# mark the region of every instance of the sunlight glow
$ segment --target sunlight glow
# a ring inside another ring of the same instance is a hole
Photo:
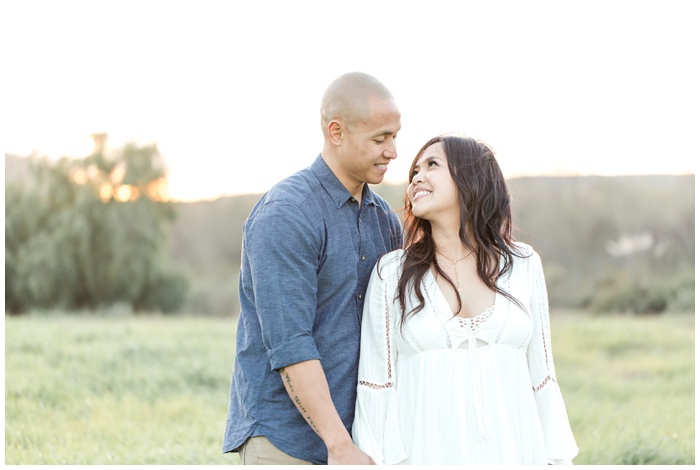
[[[167,178],[163,177],[153,181],[145,188],[146,196],[150,199],[161,202],[169,201],[171,198],[169,193],[168,182]]]
[[[100,187],[99,193],[100,199],[104,202],[108,202],[112,197],[112,190],[113,190],[112,186],[108,184],[105,184]]]
[[[123,202],[131,200],[135,200],[138,196],[138,189],[130,185],[120,185],[114,192],[114,198],[119,201]]]
[[[78,169],[73,172],[72,177],[74,182],[78,184],[83,185],[87,183],[88,181],[88,176],[86,171],[82,169]]]

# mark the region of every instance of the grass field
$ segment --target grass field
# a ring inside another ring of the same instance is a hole
[[[233,319],[182,317],[147,317],[47,316],[34,315],[23,317],[5,317],[5,464],[236,464],[237,454],[221,455],[221,443],[227,406],[236,326]],[[657,317],[600,317],[556,311],[552,316],[553,346],[559,380],[580,451],[575,464],[695,464],[694,315],[669,314]]]

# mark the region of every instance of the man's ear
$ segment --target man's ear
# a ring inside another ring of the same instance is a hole
[[[341,144],[343,136],[343,126],[341,122],[337,120],[331,120],[328,124],[328,133],[330,142],[338,146]]]

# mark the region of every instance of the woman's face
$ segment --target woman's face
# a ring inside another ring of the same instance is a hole
[[[457,187],[450,173],[446,154],[442,143],[437,142],[426,149],[417,159],[412,173],[413,177],[407,189],[412,206],[412,211],[415,216],[433,222],[450,221],[459,223],[459,197]]]

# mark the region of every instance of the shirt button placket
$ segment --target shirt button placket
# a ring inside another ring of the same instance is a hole
[[[360,249],[362,249],[363,241],[362,243],[363,237],[363,235],[361,227],[362,220],[361,216],[358,216],[358,225],[359,239],[360,243],[359,245]],[[358,299],[360,300],[364,299],[362,294],[358,294]],[[362,256],[361,257],[361,261],[365,261],[366,257],[364,255]],[[363,213],[361,209],[360,214]]]

